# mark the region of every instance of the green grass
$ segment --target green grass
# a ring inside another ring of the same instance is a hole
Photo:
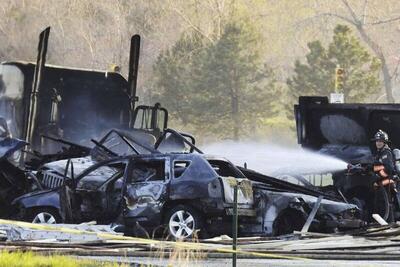
[[[83,267],[102,266],[106,267],[117,266],[126,266],[124,265],[120,265],[117,263],[106,263],[90,260],[83,260],[67,256],[57,255],[46,256],[29,252],[9,252],[5,250],[0,252],[0,267],[15,267],[23,266],[32,267],[56,267],[60,266],[65,267]]]

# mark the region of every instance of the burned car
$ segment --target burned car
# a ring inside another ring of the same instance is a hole
[[[253,196],[250,182],[230,162],[219,159],[208,159],[198,154],[160,154],[138,155],[108,159],[93,165],[83,170],[74,167],[78,161],[70,162],[71,177],[61,184],[50,183],[51,188],[30,193],[17,198],[14,202],[20,213],[19,217],[33,222],[52,223],[58,222],[77,223],[95,219],[98,223],[109,223],[118,221],[118,217],[123,222],[127,229],[134,229],[137,223],[146,229],[153,229],[163,224],[167,224],[169,233],[176,238],[183,238],[192,235],[195,229],[203,229],[205,221],[221,220],[232,213],[233,203],[233,182],[239,178],[243,184],[239,194],[239,216],[252,218],[256,215],[253,204]],[[236,175],[230,178],[222,175]],[[250,220],[243,220],[244,224]]]
[[[21,196],[13,202],[20,218],[34,222],[51,223],[60,222],[75,223],[93,220],[103,223],[123,223],[126,233],[135,234],[138,227],[150,232],[163,224],[169,234],[175,238],[186,238],[193,235],[196,229],[200,229],[201,235],[230,234],[233,211],[233,187],[239,182],[238,202],[239,234],[243,236],[256,235],[273,235],[289,233],[301,229],[321,194],[326,198],[320,202],[315,218],[311,218],[311,229],[322,231],[359,227],[363,223],[358,219],[357,206],[340,202],[330,196],[316,190],[306,189],[236,166],[222,158],[205,155],[195,146],[192,137],[167,129],[158,141],[149,139],[147,144],[143,141],[139,142],[129,134],[114,130],[110,132],[99,142],[95,141],[96,146],[90,151],[90,156],[52,162],[43,165],[36,174],[44,189]],[[170,152],[173,150],[185,148],[185,143],[189,147],[188,151]]]
[[[128,227],[137,223],[147,228],[162,224],[165,209],[171,209],[182,204],[192,206],[205,214],[212,215],[225,210],[232,213],[232,180],[246,178],[228,162],[220,160],[213,160],[214,168],[198,154],[175,154],[161,153],[150,145],[164,151],[173,146],[172,136],[163,135],[163,142],[155,140],[154,136],[141,132],[134,134],[111,129],[99,142],[92,140],[97,145],[92,148],[88,156],[46,163],[38,169],[35,175],[40,182],[44,190],[40,190],[26,194],[14,200],[13,204],[19,212],[19,218],[30,221],[51,223],[58,222],[80,222],[90,220],[96,220],[101,223],[115,222],[120,216]],[[239,203],[245,204],[243,212],[249,216],[255,216],[252,206],[251,184],[248,184],[246,197],[239,197]],[[192,210],[190,217],[197,219],[192,226],[204,224]],[[222,178],[217,175],[217,170],[223,175],[232,176],[236,178]],[[190,233],[176,231],[173,235],[177,237]],[[176,213],[174,219],[180,219],[181,215],[190,216],[181,212]],[[220,196],[223,191],[227,196]]]
[[[9,210],[11,201],[16,197],[26,192],[25,188],[26,184],[26,180],[25,173],[13,164],[13,155],[26,144],[24,141],[6,137],[8,138],[1,138],[0,143],[0,203],[2,207],[0,211],[0,217],[6,217],[10,215],[8,212]]]
[[[253,182],[253,186],[255,201],[263,227],[263,233],[267,235],[276,235],[289,234],[300,230],[320,232],[329,232],[354,229],[362,227],[366,224],[361,218],[359,208],[355,205],[344,202],[342,198],[324,192],[313,186],[308,187],[265,175],[255,171],[240,167],[238,167],[246,177]],[[308,224],[309,229],[303,227]]]

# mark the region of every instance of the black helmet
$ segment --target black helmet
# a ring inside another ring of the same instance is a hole
[[[377,130],[379,131],[375,134],[373,139],[371,140],[374,141],[381,141],[387,143],[389,143],[389,138],[387,133],[381,130]]]

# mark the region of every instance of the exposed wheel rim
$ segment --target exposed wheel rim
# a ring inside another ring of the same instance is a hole
[[[187,211],[183,210],[179,210],[172,214],[170,218],[169,223],[169,229],[171,234],[177,239],[183,239],[188,237],[192,235],[195,229],[195,224],[194,217]]]
[[[51,224],[55,224],[56,223],[56,219],[55,218],[52,214],[45,212],[39,212],[34,218],[32,222],[33,223]]]

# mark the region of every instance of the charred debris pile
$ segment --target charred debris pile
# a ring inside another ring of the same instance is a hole
[[[177,253],[183,254],[189,263],[198,263],[202,260],[217,259],[230,259],[232,251],[231,247],[232,239],[226,235],[209,239],[181,242],[173,242],[165,240],[147,239],[121,236],[108,227],[88,224],[47,226],[3,220],[0,220],[0,248],[11,252],[23,250],[37,253],[70,255],[84,257],[95,257],[101,260],[104,257],[111,257],[125,261],[133,261],[146,258],[150,262],[155,262],[164,258],[171,260]],[[358,230],[342,233],[304,233],[296,232],[292,234],[278,237],[243,237],[238,239],[238,258],[259,259],[287,259],[300,262],[311,259],[318,260],[341,260],[372,261],[395,261],[400,260],[399,245],[400,228],[398,224],[394,223],[389,225],[369,227],[368,229]]]

